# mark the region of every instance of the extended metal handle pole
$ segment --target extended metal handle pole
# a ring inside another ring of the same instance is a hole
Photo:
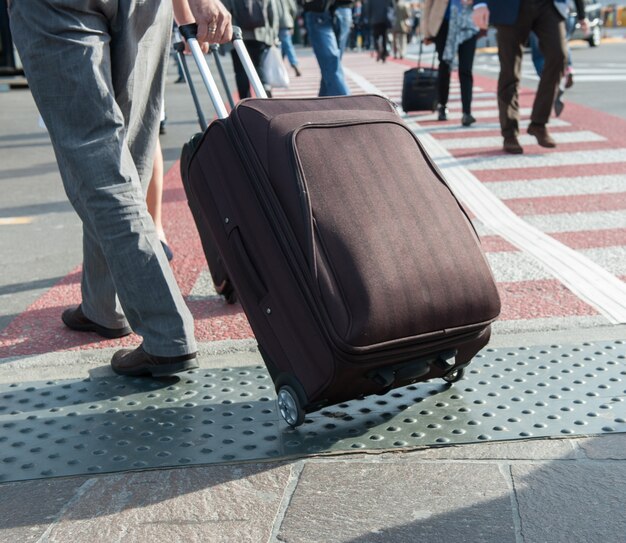
[[[198,96],[194,85],[191,76],[184,54],[185,46],[183,42],[178,42],[173,45],[177,53],[177,59],[181,66],[195,105],[200,126],[203,131],[208,127],[207,122],[202,110]]]
[[[231,109],[234,109],[235,105],[227,78],[222,65],[221,61],[219,57],[219,45],[213,44],[209,47],[216,65],[220,75],[221,80],[225,90],[226,95],[228,99]]]
[[[206,59],[196,38],[197,28],[197,24],[190,24],[186,25],[182,25],[178,28],[187,42],[198,67],[201,76],[206,87],[218,117],[223,119],[228,117],[228,112],[219,92],[218,88],[208,66]]]
[[[259,77],[243,41],[241,28],[234,26],[233,29],[233,45],[242,63],[255,94],[259,98],[267,98],[267,94]]]

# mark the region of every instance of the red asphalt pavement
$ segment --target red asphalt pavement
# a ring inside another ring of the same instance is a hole
[[[62,309],[80,303],[80,269],[76,269],[43,295],[24,312],[15,318],[0,334],[0,358],[47,353],[60,350],[89,349],[136,345],[140,339],[132,335],[120,340],[102,341],[98,336],[74,332],[64,327],[60,319]],[[175,257],[171,264],[183,294],[188,297],[206,265],[199,240],[187,204],[176,162],[166,174],[164,198],[164,225]],[[530,319],[598,315],[597,311],[575,296],[556,279],[542,279],[498,283],[503,305],[501,320]],[[605,141],[582,143],[563,143],[553,150],[544,149],[536,145],[525,145],[525,156],[537,154],[543,156],[564,152],[626,149],[626,121],[567,101],[561,118],[571,126],[554,128],[553,132],[591,131],[603,137]],[[626,193],[579,195],[513,198],[503,201],[517,214],[523,216],[599,212],[611,210],[626,210]],[[252,332],[239,305],[228,306],[219,298],[209,298],[200,301],[190,300],[189,305],[195,318],[197,339],[202,342],[231,339],[252,338]],[[621,161],[588,165],[531,166],[496,169],[472,169],[472,173],[483,182],[579,177],[585,175],[626,175],[626,152]],[[377,64],[368,54],[346,54],[345,64],[353,71],[370,81],[391,97],[399,97],[403,72],[408,62],[390,61],[385,65]],[[626,245],[626,229],[608,227],[600,230],[561,232],[553,235],[559,242],[578,250]],[[302,61],[305,76],[294,81],[291,90],[276,92],[279,96],[300,95],[315,96],[318,87],[317,68],[310,56]],[[457,159],[498,157],[503,155],[498,147],[453,149],[449,152]],[[487,253],[511,253],[519,250],[498,236],[488,235],[483,238],[483,247]],[[427,114],[411,114],[424,127],[458,126],[460,121],[436,122]],[[443,144],[451,138],[472,138],[472,131],[460,130],[431,134]],[[495,92],[496,80],[475,76],[475,86],[481,88],[481,92]],[[534,91],[523,89],[520,98],[520,107],[531,107]],[[481,131],[476,137],[499,136],[499,130]],[[497,122],[497,113],[492,117],[479,119],[478,124]],[[353,92],[364,92],[352,85]],[[495,98],[491,109],[497,110]]]

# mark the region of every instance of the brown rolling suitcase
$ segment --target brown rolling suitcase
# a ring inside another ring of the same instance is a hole
[[[470,221],[421,145],[398,115],[392,103],[379,95],[304,99],[250,99],[240,102],[230,114],[224,112],[206,130],[187,166],[190,194],[201,214],[198,229],[210,229],[256,337],[261,352],[276,387],[281,415],[292,427],[303,423],[306,412],[367,395],[385,393],[393,388],[436,377],[455,382],[476,353],[489,341],[490,325],[501,309],[495,282]],[[197,61],[202,64],[203,56],[192,46]]]

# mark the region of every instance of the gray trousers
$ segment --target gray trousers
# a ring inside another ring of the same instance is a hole
[[[531,115],[531,122],[543,125],[548,123],[560,81],[567,64],[567,48],[565,34],[565,22],[554,6],[553,0],[522,0],[516,25],[497,25],[497,40],[500,63],[500,73],[498,83],[498,100],[501,131],[504,137],[519,135],[519,100],[518,93],[524,44],[527,40],[531,31],[535,32],[540,41],[540,48],[546,60],[537,90]]]
[[[67,196],[83,222],[82,309],[88,318],[106,327],[119,328],[128,324],[142,337],[145,351],[156,356],[175,356],[194,352],[193,319],[185,304],[163,251],[145,203],[145,192],[151,176],[163,90],[166,60],[172,21],[171,2],[151,0],[19,0],[11,3],[10,16],[12,34],[21,57],[32,94],[49,131]]]

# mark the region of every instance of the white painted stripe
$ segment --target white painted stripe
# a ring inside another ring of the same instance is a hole
[[[588,195],[626,192],[626,175],[614,175],[612,176],[590,176],[567,178],[556,178],[514,181],[490,182],[489,189],[497,196],[502,199],[521,198],[535,198],[559,196]]]
[[[569,330],[579,330],[583,328],[593,329],[599,327],[605,327],[609,323],[605,317],[599,315],[580,317],[558,317],[535,319],[524,319],[508,320],[498,319],[492,326],[492,337],[496,337],[500,336],[505,337],[509,334],[524,332],[540,332],[544,334],[548,331]],[[582,333],[587,337],[588,331]]]
[[[626,75],[615,75],[593,76],[579,75],[575,75],[575,83],[600,82],[613,82],[626,81]]]
[[[468,128],[450,125],[430,126],[428,128],[428,133],[443,133],[454,132],[459,134],[470,133],[475,134],[473,133],[488,131],[496,131],[500,132],[500,126],[499,122],[479,122]],[[568,122],[561,119],[554,119],[550,121],[550,127],[567,127],[572,126]],[[521,120],[519,124],[521,130],[526,130],[531,121],[527,120]],[[411,118],[412,114],[408,114],[408,118]]]
[[[497,105],[496,101],[492,99],[488,99],[486,100],[473,100],[471,104],[471,111],[474,112],[477,110],[490,109],[494,109]],[[449,110],[458,110],[462,108],[462,102],[459,98],[459,100],[449,100],[448,105]]]
[[[488,252],[486,255],[491,266],[495,277],[498,282],[513,282],[552,279],[553,276],[548,268],[544,268],[533,256],[524,252],[502,251],[500,252]],[[612,246],[579,250],[582,255],[611,273],[618,276],[626,276],[626,247],[618,247]]]
[[[502,283],[554,279],[549,269],[542,267],[540,262],[528,253],[517,251],[504,251],[500,252],[487,252],[486,256],[493,272],[494,277],[498,283]]]
[[[473,92],[473,99],[484,99],[488,98],[495,99],[497,98],[497,94],[492,92]],[[450,93],[449,97],[450,101],[451,99],[460,100],[461,98],[461,93]]]
[[[460,149],[490,147],[501,147],[502,143],[502,137],[498,136],[489,137],[442,139],[438,141],[447,149]],[[607,139],[591,131],[577,131],[573,132],[560,132],[552,134],[557,143],[573,143],[606,141]],[[519,136],[520,145],[532,145],[536,144],[536,138],[528,135]]]
[[[490,118],[499,119],[499,113],[497,109],[490,109],[488,110],[481,110],[475,111],[471,114],[477,119],[483,119]],[[461,111],[456,111],[452,110],[448,115],[448,120],[452,120],[461,119],[462,115]],[[437,113],[435,112],[425,117],[420,119],[426,121],[433,120],[437,120]],[[530,115],[531,111],[531,108],[520,108],[520,115]]]
[[[591,232],[608,229],[626,229],[626,213],[621,210],[617,211],[602,211],[585,213],[567,214],[550,214],[525,216],[524,220],[534,227],[548,234],[554,234],[568,232]],[[479,236],[492,235],[496,233],[494,230],[484,225],[479,220],[473,221]]]
[[[450,161],[456,166],[461,166],[473,171],[478,170],[492,170],[516,168],[542,168],[563,166],[600,164],[626,162],[626,148],[614,149],[552,153],[543,153],[519,155],[515,156],[507,155],[502,155],[487,157],[475,157],[459,159],[458,164],[454,161],[446,160],[443,166]]]
[[[427,152],[437,164],[445,164],[445,173],[448,184],[457,196],[479,220],[512,244],[533,256],[558,279],[576,295],[595,308],[614,323],[626,323],[626,284],[606,270],[581,254],[569,248],[520,219],[461,164],[452,157],[438,142],[416,123],[414,123],[415,132]],[[363,83],[368,92],[378,90],[364,78],[350,70],[346,70],[346,75],[359,84]],[[596,162],[602,160],[596,151]]]
[[[211,275],[208,268],[204,268],[199,275],[188,297],[188,301],[203,301],[211,299],[215,299],[220,297],[217,293],[215,289]]]

